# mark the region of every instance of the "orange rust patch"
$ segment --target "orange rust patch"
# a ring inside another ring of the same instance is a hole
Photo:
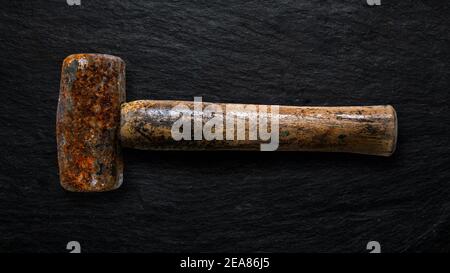
[[[66,58],[63,63],[61,77],[61,83],[56,125],[57,129],[58,159],[60,170],[60,177],[61,185],[66,189],[72,191],[105,191],[115,189],[121,185],[123,165],[119,145],[118,130],[120,122],[120,108],[125,99],[125,64],[120,58],[108,55],[96,54],[76,54]]]

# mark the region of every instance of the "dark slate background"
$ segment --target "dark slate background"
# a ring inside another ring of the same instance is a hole
[[[81,6],[68,6],[65,0],[46,1],[1,1],[0,24],[0,252],[66,252],[67,241],[78,240],[84,252],[364,252],[368,241],[380,241],[383,252],[450,251],[449,115],[450,5],[448,1],[382,1],[380,6],[368,6],[365,0],[263,1],[93,1],[81,0]],[[231,152],[151,152],[125,150],[125,181],[123,187],[115,192],[96,194],[77,194],[65,192],[59,185],[55,137],[55,117],[59,87],[61,61],[68,55],[82,52],[96,52],[118,55],[127,62],[127,99],[190,99],[202,95],[204,101],[297,105],[356,105],[393,104],[398,111],[399,123],[398,151],[390,158],[343,154]]]

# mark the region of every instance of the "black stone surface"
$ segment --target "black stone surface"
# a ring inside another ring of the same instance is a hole
[[[81,1],[81,6],[69,6],[65,0],[45,1],[0,1],[0,252],[66,252],[67,241],[80,241],[83,252],[365,252],[367,241],[379,241],[383,252],[450,251],[449,145],[450,29],[450,5],[448,1],[381,1],[381,6],[370,6],[364,1],[118,1]],[[177,99],[192,100],[194,96],[203,96],[203,101],[298,105],[356,105],[393,104],[398,111],[399,123],[398,151],[390,158],[340,154],[231,152],[149,152],[125,150],[125,175],[123,187],[115,192],[96,194],[67,193],[59,186],[55,134],[55,119],[62,60],[69,54],[81,52],[107,53],[122,57],[127,62],[127,99]]]

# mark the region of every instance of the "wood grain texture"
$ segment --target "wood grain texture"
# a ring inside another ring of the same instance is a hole
[[[260,151],[266,144],[273,151],[345,152],[384,156],[391,156],[395,149],[397,136],[397,120],[395,111],[392,106],[368,106],[324,107],[276,106],[241,104],[227,104],[200,102],[157,100],[139,100],[123,104],[121,111],[120,140],[124,147],[146,150],[223,150]],[[173,133],[175,127],[183,133],[188,132],[185,139],[174,139]],[[202,132],[196,137],[195,127]],[[212,130],[217,130],[217,134],[212,134]],[[208,136],[202,134],[206,131]]]
[[[65,252],[67,241],[78,240],[84,252],[179,252],[186,251],[219,252],[255,251],[264,252],[363,252],[368,241],[379,241],[384,252],[450,251],[449,116],[450,38],[448,1],[382,1],[382,5],[369,7],[364,1],[120,1],[82,1],[82,5],[69,7],[64,0],[44,1],[3,1],[0,13],[0,89],[2,102],[0,106],[0,252]],[[125,171],[123,188],[106,194],[73,194],[65,192],[59,185],[55,132],[55,118],[59,87],[61,60],[75,52],[100,52],[120,56],[127,64],[127,100],[150,99],[192,100],[195,95],[211,102],[298,105],[394,105],[398,113],[399,131],[397,152],[389,158],[339,154],[296,153],[245,153],[151,152],[124,150]]]

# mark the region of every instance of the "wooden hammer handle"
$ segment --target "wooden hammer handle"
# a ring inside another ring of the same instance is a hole
[[[389,156],[395,151],[397,135],[397,123],[396,112],[392,106],[354,106],[332,107],[311,107],[279,106],[277,111],[262,112],[261,109],[274,109],[269,106],[234,104],[214,104],[224,110],[222,114],[204,110],[213,104],[204,102],[200,111],[195,110],[194,102],[181,101],[151,100],[141,100],[122,104],[121,115],[120,137],[121,143],[125,147],[148,150],[260,150],[262,144],[271,141],[249,140],[250,123],[257,121],[263,115],[267,116],[269,130],[272,122],[278,121],[278,150],[283,151],[345,152],[385,156]],[[185,105],[184,114],[201,120],[203,125],[213,117],[223,116],[223,140],[195,140],[193,135],[190,140],[183,139],[178,141],[174,139],[172,132],[174,124],[180,118],[181,112],[172,109],[178,105]],[[246,138],[242,140],[237,139],[238,129],[234,126],[234,139],[227,138],[226,131],[226,124],[230,121],[230,117],[246,122],[245,128]]]

